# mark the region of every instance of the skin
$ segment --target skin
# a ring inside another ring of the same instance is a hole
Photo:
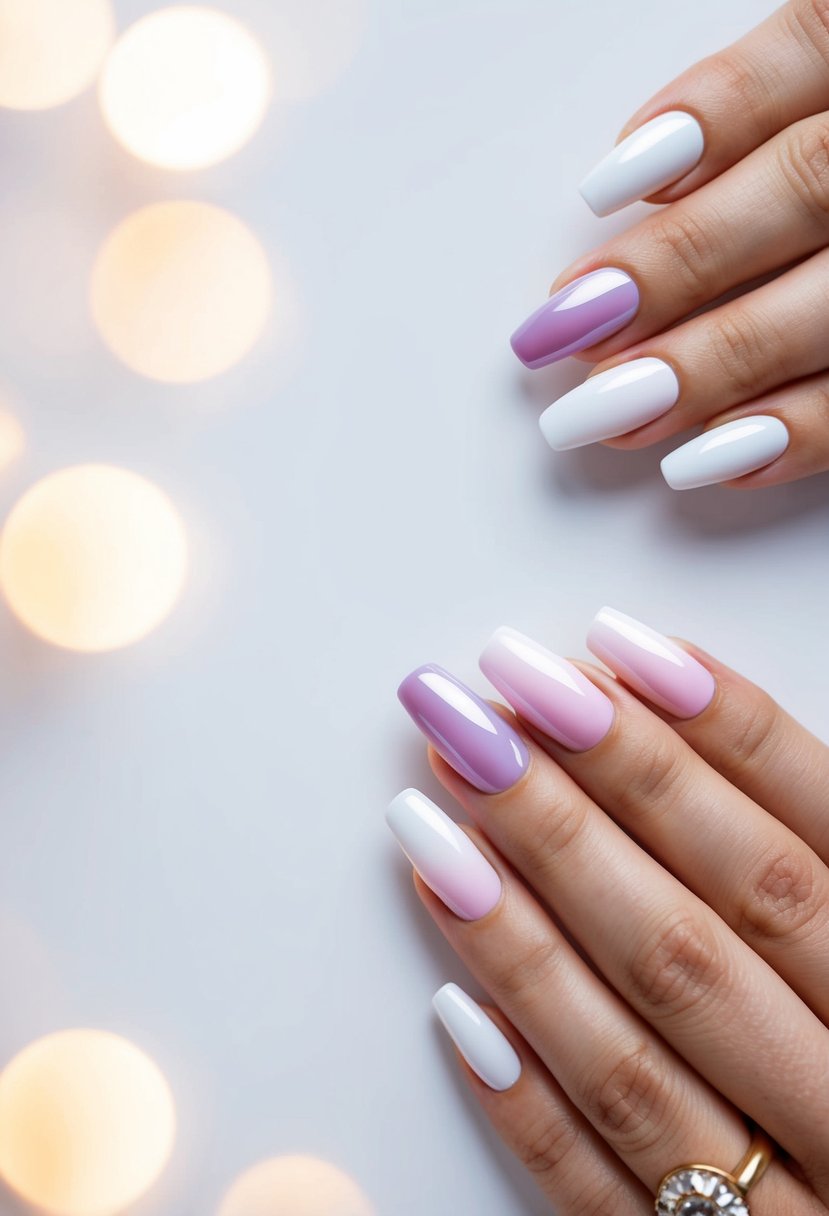
[[[597,364],[591,375],[634,358],[653,356],[672,364],[682,387],[678,403],[661,418],[606,444],[623,450],[644,447],[695,426],[709,429],[747,414],[778,416],[790,430],[790,444],[782,456],[764,468],[727,484],[746,489],[792,481],[829,468],[829,364],[823,320],[829,272],[829,0],[791,0],[740,41],[695,65],[652,98],[624,127],[620,139],[661,112],[678,109],[692,113],[704,127],[705,151],[700,163],[681,180],[647,200],[669,206],[570,265],[555,281],[553,291],[586,272],[609,265],[629,271],[639,286],[643,306],[626,329],[578,356]],[[743,288],[735,300],[716,305],[722,295]],[[745,291],[742,285],[770,276],[771,280]],[[709,311],[690,320],[684,319],[702,307]],[[751,222],[746,224],[746,199],[751,202]]]
[[[732,1168],[748,1147],[745,1115],[764,1127],[783,1150],[749,1196],[753,1216],[804,1216],[829,1213],[829,819],[825,810],[829,749],[794,721],[761,690],[700,650],[680,642],[714,673],[718,687],[712,703],[693,720],[677,720],[655,710],[618,681],[586,663],[578,666],[614,701],[615,721],[607,737],[588,752],[571,753],[518,719],[511,719],[531,749],[531,767],[517,785],[501,794],[483,795],[431,751],[429,759],[439,780],[474,821],[468,833],[502,876],[503,898],[488,915],[474,922],[460,920],[416,877],[419,897],[451,945],[495,1003],[488,1010],[522,1057],[523,1075],[507,1092],[492,1092],[460,1061],[470,1084],[496,1130],[536,1177],[559,1216],[653,1212],[653,1194],[666,1170],[692,1160]]]

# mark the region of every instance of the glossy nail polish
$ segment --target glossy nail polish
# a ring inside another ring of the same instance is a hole
[[[485,794],[507,790],[522,777],[529,765],[529,755],[526,745],[513,728],[484,701],[449,673],[438,666],[427,665],[417,669],[404,679],[398,690],[399,699],[417,725],[435,749],[460,775]]]
[[[425,883],[460,918],[469,921],[479,920],[494,908],[501,897],[501,881],[496,871],[471,840],[437,805],[416,789],[407,789],[392,799],[386,814],[387,822],[404,852]]]
[[[547,443],[556,451],[568,450],[627,433],[663,415],[676,403],[679,395],[679,383],[673,368],[658,358],[646,357],[618,365],[591,377],[548,407],[541,416],[539,424]]]
[[[589,649],[632,688],[669,713],[684,719],[694,717],[707,707],[715,692],[715,682],[712,674],[694,658],[668,638],[631,617],[605,606],[596,616],[588,631],[587,642]]]
[[[539,368],[593,345],[624,327],[635,315],[639,306],[639,291],[633,279],[621,269],[602,268],[581,276],[557,291],[516,330],[511,339],[512,348],[520,360],[529,368]]]
[[[450,1037],[470,1067],[487,1086],[496,1091],[505,1091],[517,1082],[521,1074],[521,1062],[510,1042],[478,1005],[455,983],[447,983],[433,997],[433,1006]]]
[[[573,751],[586,751],[602,740],[612,725],[614,713],[611,701],[573,665],[512,628],[500,627],[491,638],[480,656],[480,666],[485,675],[519,714],[545,734]]]
[[[789,442],[789,432],[781,420],[772,416],[752,416],[737,419],[707,431],[670,453],[661,462],[661,470],[668,485],[675,490],[691,489],[737,478],[769,464],[785,451]]]
[[[628,136],[606,155],[585,178],[580,186],[580,192],[596,215],[606,216],[637,200],[646,198],[681,178],[700,161],[704,150],[704,136],[700,124],[690,114],[680,111],[671,111],[659,115],[644,124]]]

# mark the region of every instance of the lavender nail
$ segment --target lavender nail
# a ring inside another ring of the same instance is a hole
[[[513,351],[527,367],[534,369],[542,367],[588,347],[621,329],[634,317],[639,307],[639,291],[633,279],[621,269],[602,268],[576,279],[555,293],[516,330],[511,339]]]
[[[529,754],[524,742],[508,723],[477,695],[439,666],[427,665],[417,669],[405,678],[398,690],[399,699],[416,724],[441,756],[464,778],[484,793],[502,792],[516,783],[528,769]]]

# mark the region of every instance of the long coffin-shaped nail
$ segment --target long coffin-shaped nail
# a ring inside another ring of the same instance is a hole
[[[645,123],[623,140],[603,158],[585,178],[578,189],[596,215],[606,216],[639,199],[646,198],[681,178],[700,161],[704,150],[704,136],[700,124],[690,114],[680,111],[668,111]]]
[[[675,404],[679,396],[679,382],[671,366],[658,358],[646,357],[624,363],[592,376],[548,407],[541,416],[539,423],[544,438],[554,450],[563,451],[624,434],[660,417]]]
[[[614,714],[612,702],[573,665],[512,628],[502,626],[491,637],[480,657],[481,670],[519,714],[545,734],[574,751],[587,751],[604,738],[612,725]]]
[[[431,744],[460,775],[485,794],[502,792],[516,783],[529,768],[529,755],[526,745],[513,728],[489,705],[444,669],[434,665],[427,665],[417,669],[405,678],[397,691],[401,702]]]
[[[716,685],[712,674],[694,658],[670,639],[631,617],[605,606],[596,616],[588,631],[587,642],[589,650],[634,689],[669,713],[684,719],[694,717],[707,707],[713,697]]]
[[[494,909],[501,896],[501,881],[496,871],[471,840],[438,806],[418,790],[410,788],[397,795],[389,805],[386,815],[387,822],[404,852],[422,879],[457,916],[468,921],[478,920]]]
[[[501,1031],[476,1003],[455,983],[447,983],[433,997],[433,1005],[448,1034],[470,1067],[487,1086],[496,1091],[505,1091],[517,1082],[521,1074],[521,1062],[515,1050]]]
[[[768,465],[785,451],[789,442],[789,432],[781,420],[772,416],[751,416],[737,419],[706,431],[667,455],[661,462],[661,469],[666,482],[675,490],[691,489],[737,478]]]
[[[639,291],[633,279],[621,269],[602,268],[575,279],[555,293],[516,330],[511,339],[512,348],[520,360],[529,368],[539,368],[593,345],[621,329],[635,316],[639,306]]]

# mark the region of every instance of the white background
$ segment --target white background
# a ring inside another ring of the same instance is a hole
[[[2,855],[0,859],[0,1063],[42,1032],[80,1023],[124,1032],[157,1058],[176,1089],[180,1127],[173,1164],[140,1213],[213,1213],[229,1181],[258,1158],[297,1150],[330,1159],[359,1180],[381,1216],[542,1214],[546,1204],[496,1141],[467,1095],[428,1008],[432,991],[446,979],[467,980],[420,907],[382,817],[387,799],[408,783],[435,793],[415,731],[395,701],[396,683],[416,663],[436,660],[483,688],[475,657],[493,627],[509,622],[565,653],[582,654],[587,621],[604,601],[703,645],[766,685],[814,729],[825,732],[827,478],[746,496],[715,489],[675,495],[658,476],[658,451],[550,453],[536,429],[540,409],[584,374],[578,362],[528,375],[511,356],[506,339],[564,264],[641,213],[597,221],[575,189],[632,109],[684,66],[744,31],[773,5],[754,1],[376,0],[351,68],[326,94],[304,105],[275,105],[262,131],[243,153],[209,172],[175,176],[133,162],[103,129],[92,92],[54,112],[2,116],[4,198],[0,204],[0,370],[27,431],[27,453],[0,483],[2,510],[43,473],[87,459],[120,463],[153,478],[179,505],[192,536],[192,576],[180,608],[149,640],[120,654],[89,658],[48,648],[2,614]],[[102,347],[88,319],[85,281],[102,236],[134,207],[166,197],[205,197],[241,214],[290,278],[298,323],[288,344],[276,324],[244,365],[204,387],[162,387],[131,374]],[[271,47],[277,2],[225,2]],[[127,0],[117,6],[122,27],[153,4]]]

